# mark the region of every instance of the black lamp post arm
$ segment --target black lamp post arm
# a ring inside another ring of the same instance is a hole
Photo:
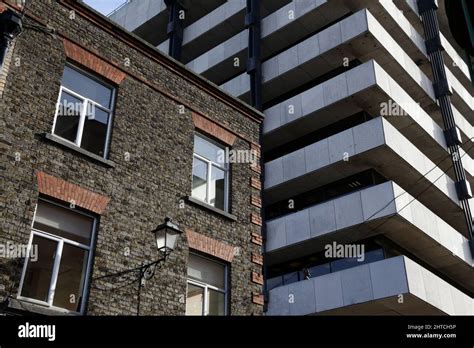
[[[163,256],[163,257],[155,261],[151,262],[147,264],[143,264],[140,269],[140,282],[142,278],[143,278],[147,280],[152,279],[154,275],[158,264],[165,261],[167,256]]]

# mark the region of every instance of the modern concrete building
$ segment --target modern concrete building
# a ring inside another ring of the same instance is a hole
[[[474,314],[473,215],[474,207],[470,185],[474,184],[474,95],[472,59],[453,37],[448,19],[449,0],[327,0],[195,0],[191,1],[131,0],[110,14],[110,18],[230,93],[264,111],[263,142],[264,177],[266,310],[268,315],[349,314],[447,314],[451,315]],[[459,11],[456,21],[466,20],[472,31],[468,12]]]

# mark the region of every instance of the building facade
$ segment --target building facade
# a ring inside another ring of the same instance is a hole
[[[49,315],[261,315],[263,310],[262,277],[261,197],[259,136],[263,115],[186,68],[79,2],[66,1],[30,1],[24,10],[9,2],[0,2],[0,12],[21,15],[23,32],[10,43],[2,64],[1,129],[1,178],[0,289],[1,312],[9,314],[39,313]],[[174,225],[182,232],[173,251],[155,267],[141,267],[162,258],[153,231],[166,217],[171,217]]]
[[[267,315],[350,314],[474,314],[473,221],[473,202],[470,187],[474,182],[474,92],[471,56],[453,39],[446,11],[449,1],[301,0],[240,0],[164,1],[130,0],[111,14],[110,18],[235,96],[263,111],[265,116],[262,138],[264,189],[265,302]],[[469,13],[459,12],[457,19],[469,21]]]

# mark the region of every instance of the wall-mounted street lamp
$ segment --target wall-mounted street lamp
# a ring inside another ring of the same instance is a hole
[[[140,267],[135,268],[112,274],[109,274],[93,279],[95,281],[100,280],[105,278],[116,277],[135,272],[138,272],[138,277],[132,280],[129,284],[132,284],[138,281],[137,311],[138,316],[140,312],[140,300],[141,290],[144,284],[144,281],[150,279],[154,276],[157,265],[163,262],[165,262],[168,257],[175,249],[178,242],[179,236],[183,233],[176,224],[173,223],[171,217],[166,217],[163,223],[157,226],[152,232],[154,236],[158,252],[160,256],[157,260],[147,263],[143,262]],[[110,291],[114,289],[106,289]]]
[[[170,217],[166,217],[163,223],[159,225],[156,229],[152,231],[155,235],[156,242],[158,250],[165,258],[175,249],[179,237],[182,232],[176,224],[172,223],[172,219]]]
[[[154,276],[157,265],[162,262],[165,262],[167,258],[176,247],[178,239],[182,232],[176,224],[172,223],[172,219],[167,216],[162,224],[158,225],[156,229],[152,231],[154,234],[158,251],[161,256],[158,260],[146,264],[142,264],[139,275],[138,295],[137,306],[137,315],[139,315],[140,309],[140,299],[141,289],[144,284],[144,280],[149,280]]]

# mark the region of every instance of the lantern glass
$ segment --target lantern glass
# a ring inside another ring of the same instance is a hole
[[[178,237],[180,233],[171,228],[166,227],[155,231],[156,242],[158,250],[165,253],[169,253],[175,249],[177,243]]]
[[[166,236],[166,248],[171,251],[175,249],[176,247],[179,234],[175,231],[171,229],[167,229]]]
[[[164,229],[156,230],[155,232],[155,236],[158,250],[160,251],[164,249],[166,245],[166,232],[167,228],[162,228]]]

